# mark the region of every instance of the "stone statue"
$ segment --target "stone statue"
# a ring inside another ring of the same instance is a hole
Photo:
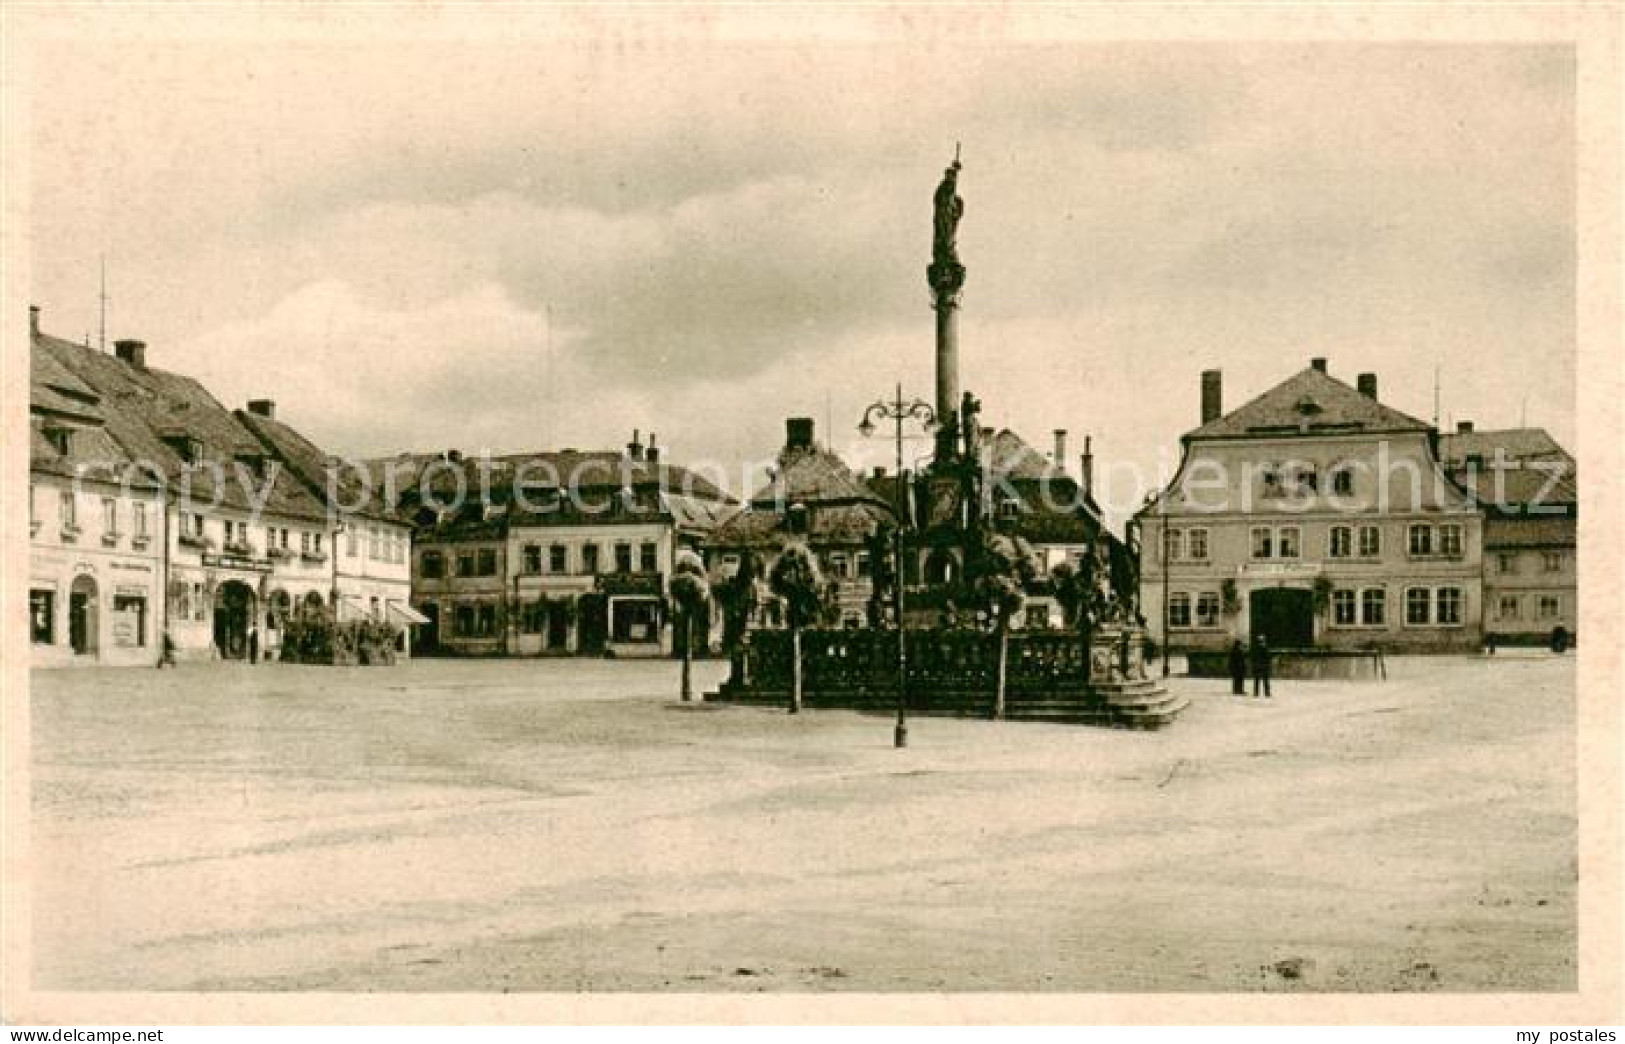
[[[941,266],[957,266],[959,262],[955,241],[957,226],[963,215],[964,205],[962,198],[957,194],[957,176],[961,166],[956,149],[956,158],[946,170],[934,196],[934,227],[933,264]]]
[[[959,415],[964,459],[973,463],[979,459],[980,445],[980,423],[979,416],[981,409],[980,401],[968,391],[963,393]]]

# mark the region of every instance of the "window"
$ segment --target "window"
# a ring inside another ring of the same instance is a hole
[[[1353,494],[1353,469],[1344,465],[1333,472],[1332,480],[1333,494],[1343,496],[1349,496]]]
[[[477,608],[476,636],[484,638],[493,636],[496,632],[497,627],[496,618],[496,606],[489,604],[482,604]]]
[[[1016,500],[1009,498],[999,500],[998,511],[1000,519],[1013,519],[1017,517],[1019,513],[1019,506]]]
[[[556,574],[562,574],[568,572],[568,549],[566,545],[555,543],[549,547],[549,570]]]
[[[471,552],[463,552],[458,554],[457,563],[457,576],[462,577],[475,576],[475,555]]]
[[[144,647],[147,643],[147,599],[142,595],[115,595],[113,602],[113,620],[112,631],[115,644],[124,647]]]
[[[478,567],[477,576],[486,577],[497,575],[497,558],[495,548],[482,548],[477,551],[478,559]]]
[[[1520,599],[1515,595],[1502,595],[1499,599],[1497,609],[1497,619],[1505,621],[1517,621],[1520,616]]]
[[[857,576],[861,578],[870,578],[872,575],[872,566],[869,552],[865,551],[861,551],[856,553],[855,559]]]
[[[118,506],[116,498],[106,497],[101,500],[102,507],[104,535],[111,538],[116,538],[119,534]]]
[[[1361,592],[1361,624],[1367,626],[1385,626],[1385,591],[1380,588],[1371,588]]]
[[[1169,629],[1178,628],[1189,628],[1191,624],[1191,602],[1189,594],[1182,592],[1170,594],[1168,605],[1168,625]]]
[[[1256,559],[1266,559],[1272,557],[1273,551],[1273,534],[1270,528],[1264,527],[1255,527],[1251,531],[1252,557]]]
[[[528,544],[523,547],[522,556],[522,571],[528,575],[540,574],[542,567],[542,561],[541,546],[533,544]]]
[[[32,589],[30,595],[31,640],[33,644],[55,644],[55,591],[47,589]]]
[[[1381,528],[1372,524],[1360,527],[1359,535],[1359,553],[1361,557],[1372,558],[1380,556],[1381,552]]]
[[[357,531],[353,525],[346,527],[346,554],[350,557],[355,557],[358,553],[358,535]]]
[[[1406,593],[1406,623],[1410,625],[1427,625],[1430,621],[1431,595],[1430,590],[1425,588],[1409,588]]]
[[[475,632],[476,620],[474,607],[469,605],[460,605],[456,607],[454,618],[454,628],[456,635],[464,637],[472,637]]]
[[[36,488],[34,484],[30,482],[29,489],[29,517],[31,530],[37,528],[40,524],[37,505]]]
[[[1300,547],[1300,530],[1297,526],[1281,527],[1278,533],[1278,555],[1282,558],[1298,558]]]
[[[1051,625],[1050,607],[1046,605],[1034,605],[1026,608],[1024,625],[1027,629],[1042,630],[1048,629]]]
[[[520,611],[520,628],[524,633],[531,634],[541,633],[544,629],[547,615],[547,605],[543,600],[524,604]]]
[[[1548,551],[1543,553],[1543,570],[1549,573],[1562,571],[1564,564],[1564,554],[1560,551]]]
[[[640,571],[644,573],[655,573],[659,571],[658,556],[658,545],[654,542],[643,542],[640,547],[639,564]]]
[[[234,520],[223,520],[224,543],[227,548],[234,546],[237,542],[238,525]]]
[[[445,574],[445,562],[443,554],[438,551],[426,551],[421,555],[420,564],[420,571],[422,576],[427,579],[442,579]]]
[[[1194,528],[1188,531],[1188,555],[1191,560],[1204,561],[1208,559],[1208,530],[1204,528]]]
[[[598,574],[600,570],[600,547],[596,544],[590,543],[583,546],[582,551],[582,571],[587,574],[592,575]]]
[[[323,551],[323,534],[319,532],[312,533],[312,546],[314,553],[320,555]]]
[[[1444,587],[1437,590],[1435,604],[1435,622],[1440,625],[1459,625],[1462,621],[1462,589],[1451,587]]]
[[[632,550],[630,544],[620,543],[615,545],[614,551],[615,561],[615,571],[622,573],[630,573],[632,569]]]
[[[192,587],[191,610],[191,617],[194,622],[200,622],[208,619],[209,602],[205,585],[201,583],[194,583]]]
[[[149,536],[147,504],[139,502],[134,502],[133,509],[134,537],[139,540],[146,540]]]
[[[310,533],[306,531],[301,531],[300,536],[300,550],[302,554],[307,554],[311,553]],[[228,541],[229,539],[229,527],[228,529]]]
[[[1330,558],[1347,558],[1351,556],[1353,532],[1352,528],[1347,526],[1333,526],[1330,531],[1328,554]]]
[[[71,491],[65,491],[60,494],[59,500],[61,527],[65,532],[77,532],[77,525],[76,506],[74,495]]]
[[[1462,554],[1462,527],[1458,524],[1445,524],[1438,527],[1438,553],[1442,555],[1458,557]]]
[[[1431,526],[1419,524],[1409,526],[1409,551],[1412,556],[1432,555],[1432,530]]]
[[[1560,614],[1560,600],[1558,596],[1552,595],[1543,595],[1539,597],[1538,608],[1539,619],[1547,620],[1557,618]]]
[[[1517,573],[1517,557],[1515,553],[1501,553],[1497,555],[1497,572],[1504,575],[1509,575]]]
[[[368,557],[373,560],[377,560],[381,557],[379,528],[375,525],[369,525],[367,528],[368,542]]]
[[[1354,590],[1340,589],[1332,592],[1333,623],[1338,626],[1353,626],[1356,621],[1356,596]]]
[[[1183,545],[1184,531],[1177,529],[1168,529],[1166,535],[1166,552],[1168,561],[1180,561],[1183,556]]]
[[[833,552],[828,555],[826,566],[829,580],[838,580],[847,578],[847,556],[841,552]]]
[[[1204,592],[1198,596],[1196,608],[1196,623],[1198,627],[1212,628],[1218,625],[1220,606],[1220,600],[1217,592]]]

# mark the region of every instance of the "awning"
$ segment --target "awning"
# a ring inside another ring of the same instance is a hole
[[[422,625],[431,623],[428,617],[408,605],[391,599],[388,603],[388,613],[391,618],[400,622],[410,625]]]

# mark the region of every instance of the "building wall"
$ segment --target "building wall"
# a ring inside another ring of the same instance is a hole
[[[562,645],[555,642],[546,625],[536,628],[537,618],[523,609],[543,597],[550,599],[575,598],[599,590],[601,577],[624,577],[629,587],[638,577],[649,590],[636,593],[611,593],[607,595],[610,635],[607,649],[617,656],[664,655],[672,651],[671,625],[660,611],[678,545],[674,526],[667,522],[643,522],[631,524],[513,527],[508,538],[509,587],[520,609],[510,619],[509,648],[515,655],[582,652],[580,613],[569,620]],[[652,612],[655,623],[640,640],[616,640],[617,616],[622,618],[623,635],[631,635],[630,618],[635,615],[640,621]],[[596,569],[588,563],[586,547],[597,547]],[[555,549],[564,556],[561,564],[555,560]]]
[[[1424,435],[1376,437],[1334,436],[1191,443],[1179,477],[1160,505],[1142,514],[1141,604],[1156,640],[1169,634],[1174,648],[1217,648],[1251,636],[1252,598],[1260,592],[1278,588],[1309,592],[1326,604],[1313,610],[1313,642],[1326,647],[1356,647],[1374,643],[1388,648],[1475,649],[1481,642],[1483,612],[1482,513],[1437,469]],[[1263,474],[1289,463],[1316,470],[1315,492],[1296,498],[1273,494]],[[1427,622],[1411,621],[1412,590],[1427,592]],[[1345,494],[1333,488],[1333,472],[1352,465],[1352,485]],[[1165,566],[1162,553],[1165,516],[1175,552]],[[1412,527],[1428,532],[1427,550],[1411,548]],[[1164,628],[1165,577],[1172,624]],[[1189,623],[1183,623],[1181,596],[1189,601]],[[1200,531],[1199,545],[1196,558],[1192,553],[1192,531]],[[1381,600],[1380,620],[1366,605]],[[1266,556],[1261,533],[1269,530]],[[1352,599],[1352,621],[1344,614]]]
[[[356,606],[370,618],[400,626],[400,621],[391,617],[389,609],[391,603],[409,607],[412,599],[412,532],[409,526],[351,515],[332,537],[335,570],[334,585],[341,604]],[[401,651],[410,653],[413,628],[407,626]]]
[[[1572,636],[1576,633],[1578,613],[1577,558],[1574,547],[1531,548],[1527,547],[1496,547],[1492,544],[1485,552],[1484,588],[1486,633],[1497,637],[1545,641],[1559,625]],[[1486,522],[1493,543],[1495,521]]]
[[[219,507],[200,511],[173,504],[168,508],[168,624],[178,660],[219,659],[223,651],[217,646],[216,611],[225,584],[240,584],[247,589],[261,655],[274,656],[281,643],[281,630],[274,607],[283,594],[291,607],[306,604],[331,607],[333,590],[332,544],[325,521],[267,515],[254,521],[247,512]],[[227,547],[228,523],[234,540],[245,542],[239,552]]]
[[[426,538],[413,543],[411,583],[412,603],[418,610],[437,621],[431,632],[435,647],[432,651],[455,655],[499,655],[505,652],[508,605],[506,539],[500,535],[467,540]],[[442,577],[427,575],[422,565],[427,557],[439,555],[445,566]],[[481,576],[478,567],[480,551],[489,552],[494,558],[491,573]],[[459,576],[458,565],[463,555],[473,556],[476,572]]]
[[[163,502],[158,492],[126,494],[116,487],[84,482],[76,492],[72,479],[36,473],[30,478],[31,550],[28,592],[33,665],[40,667],[96,665],[153,666],[161,651],[163,596]],[[84,596],[85,652],[72,648],[74,591]],[[73,527],[66,525],[63,497],[71,498]],[[115,506],[111,518],[103,504],[109,498]],[[138,520],[145,517],[144,535]]]

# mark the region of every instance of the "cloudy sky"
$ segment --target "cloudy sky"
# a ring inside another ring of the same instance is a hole
[[[1230,407],[1325,355],[1335,376],[1377,370],[1386,402],[1429,419],[1435,366],[1443,370],[1442,421],[1541,425],[1574,444],[1574,65],[1562,47],[1159,44],[1020,45],[902,33],[892,43],[717,43],[609,35],[567,43],[501,38],[379,43],[58,40],[39,49],[35,69],[32,293],[50,333],[95,337],[98,256],[107,256],[110,337],[144,337],[153,364],[199,376],[229,405],[272,396],[282,416],[337,453],[620,446],[632,429],[653,430],[677,461],[770,458],[788,415],[807,414],[855,462],[886,463],[891,451],[855,435],[863,406],[896,383],[930,398],[933,330],[925,284],[932,191],[957,141],[963,143],[961,254],[969,270],[961,322],[962,384],[983,396],[986,418],[1048,449],[1054,427],[1093,435],[1100,466],[1156,468],[1197,420],[1199,371],[1222,367]]]

